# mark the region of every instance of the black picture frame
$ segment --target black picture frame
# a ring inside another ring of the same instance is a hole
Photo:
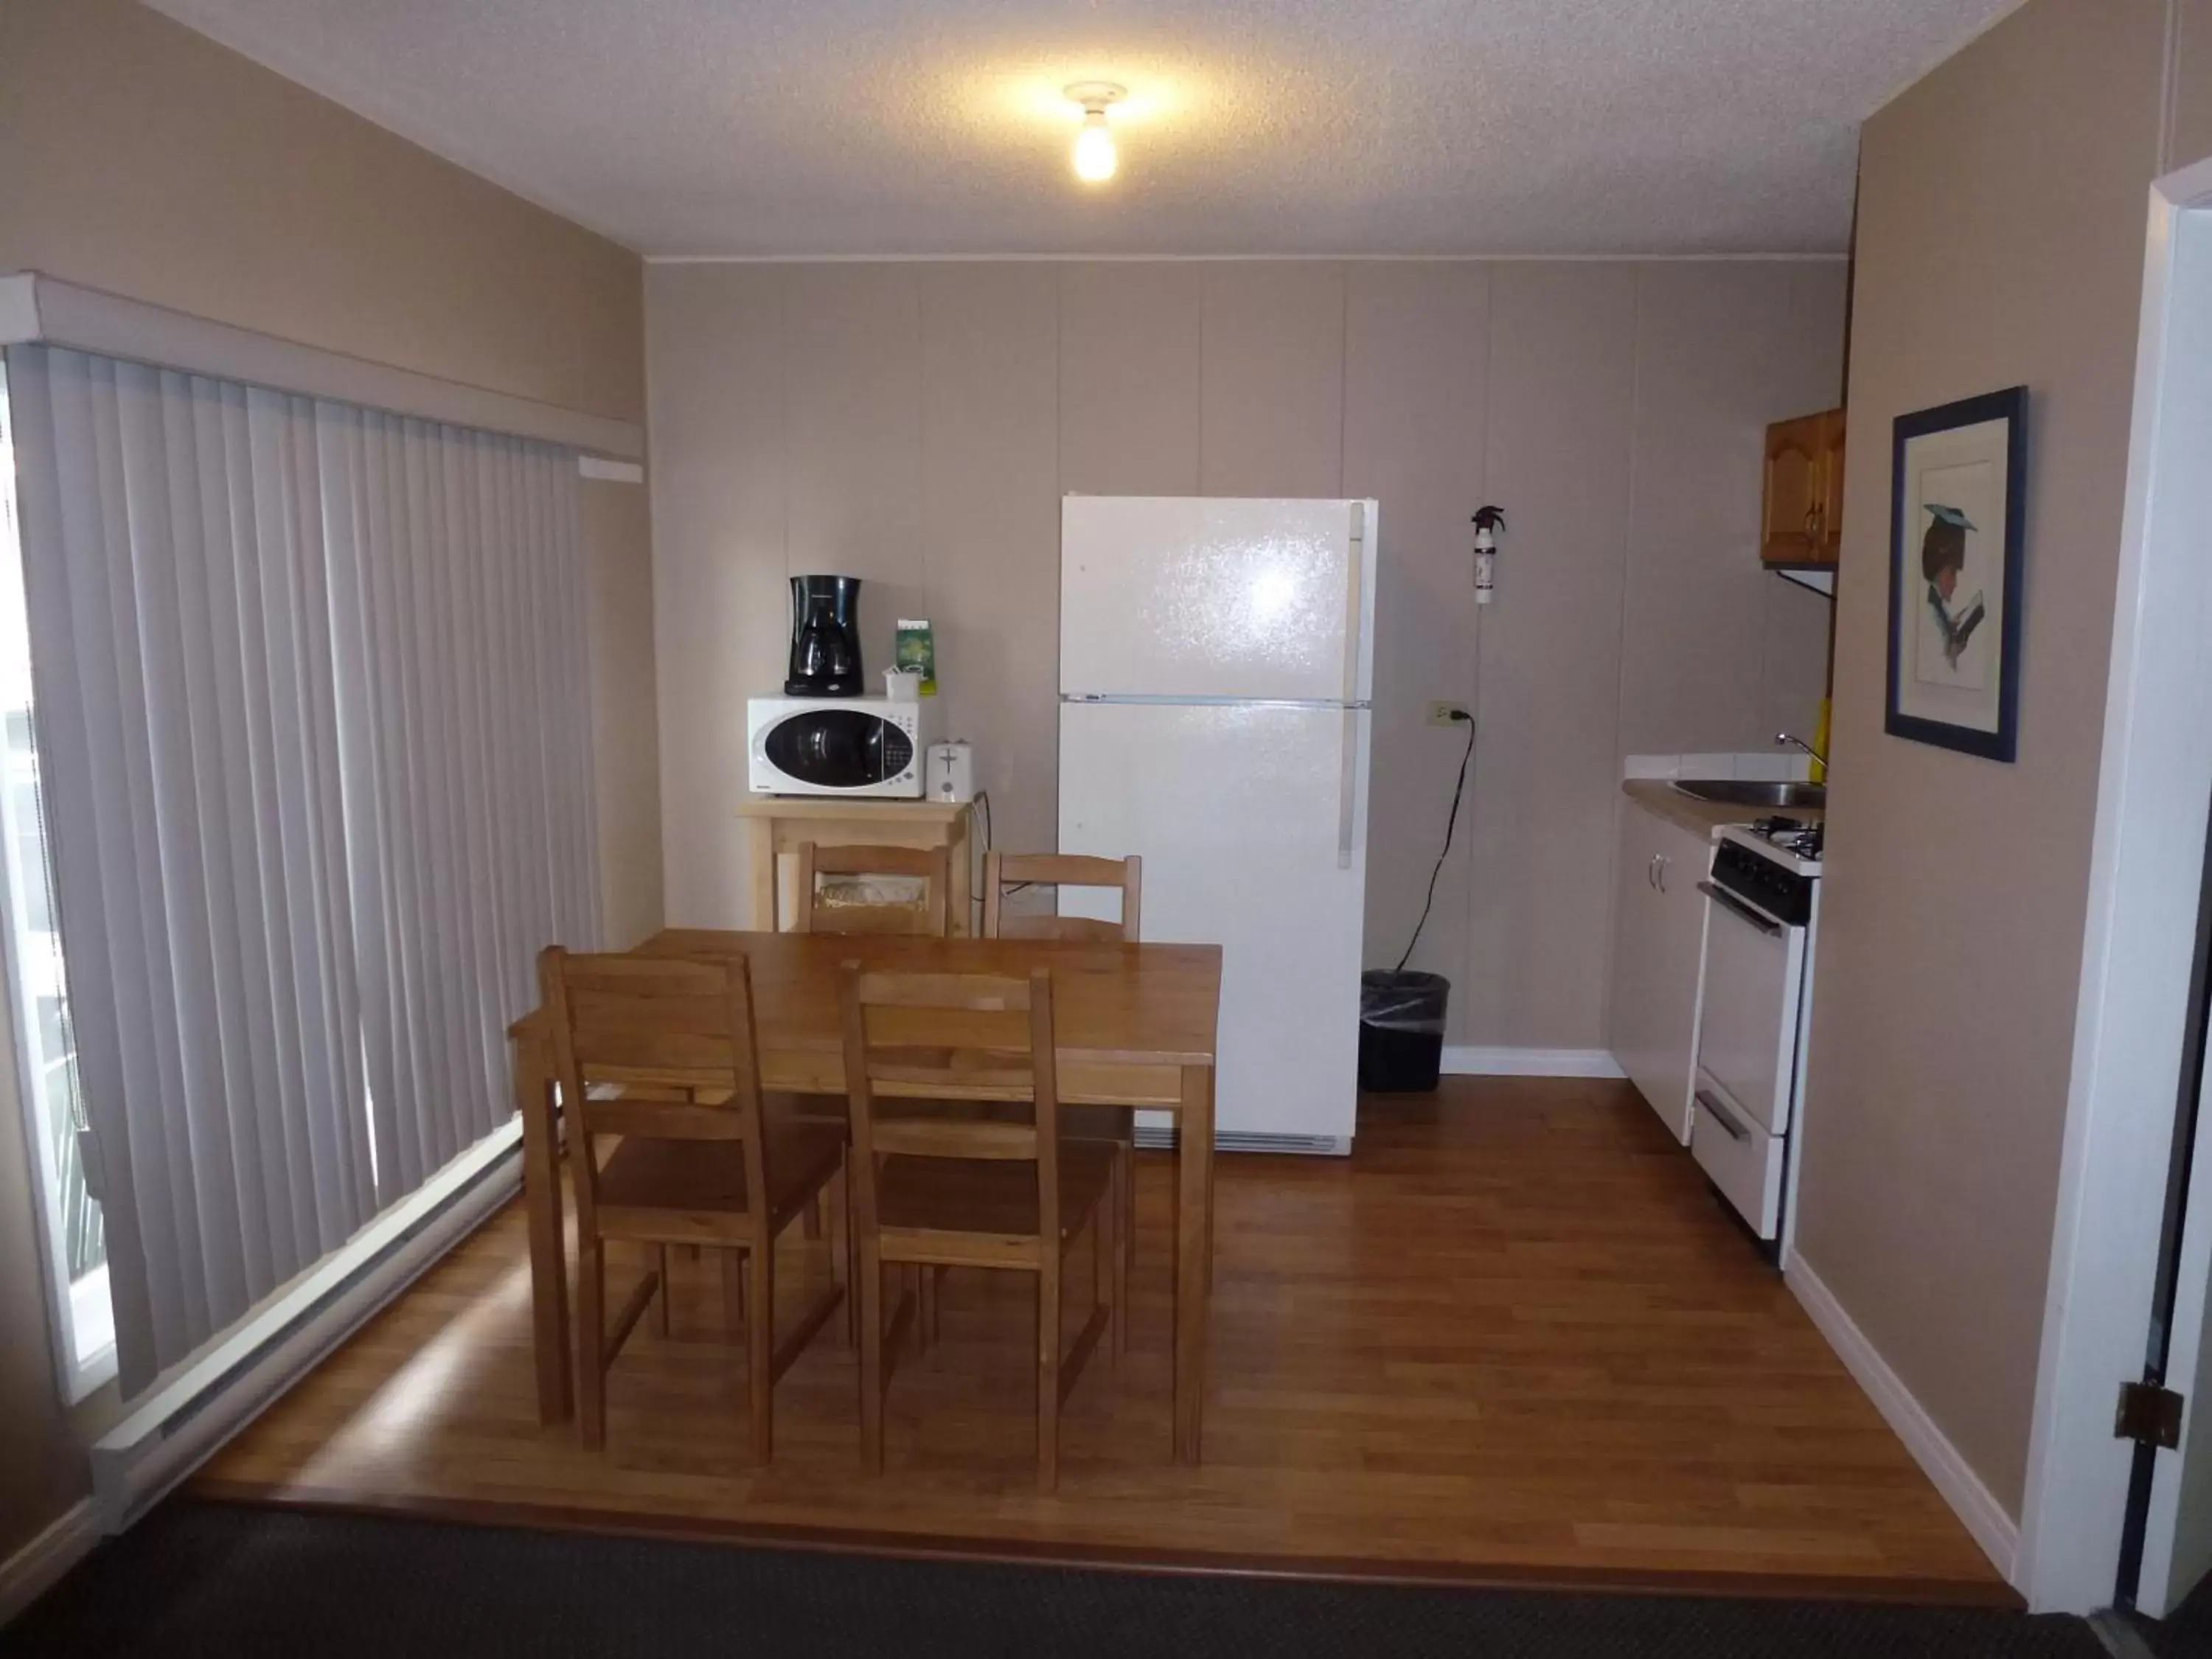
[[[2024,540],[2027,479],[2027,387],[2016,386],[1900,416],[1893,421],[1890,515],[1890,583],[1888,600],[1885,732],[2002,763],[2013,763],[2017,754],[2022,629],[2025,611]],[[1910,459],[1915,440],[1994,422],[2005,422],[2001,623],[1997,632],[1996,726],[1994,731],[1904,712],[1900,706],[1904,652],[1903,623],[1909,597],[1921,583],[1907,562],[1916,538],[1905,520],[1913,478]]]

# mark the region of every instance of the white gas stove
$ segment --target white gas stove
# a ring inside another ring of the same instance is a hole
[[[1813,964],[1812,942],[1819,910],[1823,826],[1786,817],[1719,830],[1709,878],[1698,884],[1709,901],[1695,1065],[1691,1151],[1712,1182],[1778,1260],[1786,1261],[1792,1226]]]

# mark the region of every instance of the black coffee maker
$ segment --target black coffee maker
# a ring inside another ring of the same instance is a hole
[[[787,696],[839,696],[862,695],[864,689],[864,672],[857,623],[857,604],[861,579],[840,575],[807,575],[790,577],[793,607],[793,635],[785,691]]]

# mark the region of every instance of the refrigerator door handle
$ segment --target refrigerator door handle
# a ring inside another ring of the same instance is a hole
[[[1348,705],[1342,713],[1343,727],[1340,742],[1340,769],[1339,782],[1339,826],[1337,866],[1343,871],[1352,866],[1359,751],[1359,714],[1356,708]]]
[[[1347,704],[1359,700],[1359,672],[1364,615],[1363,597],[1364,565],[1366,555],[1366,513],[1364,501],[1350,503],[1350,532],[1346,550],[1346,600],[1342,696]]]

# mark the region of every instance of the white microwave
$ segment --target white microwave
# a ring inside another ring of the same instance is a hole
[[[883,697],[762,697],[748,702],[749,791],[762,794],[919,798],[922,794],[927,749],[921,726],[927,701],[894,702]]]

